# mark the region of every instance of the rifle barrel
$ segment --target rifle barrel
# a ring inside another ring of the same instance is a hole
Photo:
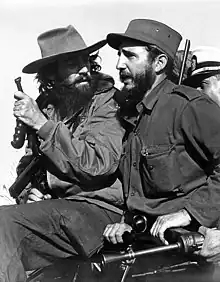
[[[190,40],[188,39],[186,39],[186,43],[185,44],[183,58],[182,62],[181,67],[179,78],[178,84],[179,86],[182,82],[184,72],[186,65],[186,63],[190,47]]]
[[[9,189],[10,196],[16,199],[25,188],[28,183],[29,183],[32,176],[36,173],[39,168],[40,160],[40,156],[37,156],[32,159],[32,160],[28,165],[16,179]]]
[[[147,249],[143,250],[134,251],[130,251],[126,253],[121,253],[117,254],[117,253],[106,254],[102,254],[102,261],[103,265],[113,262],[115,262],[125,260],[131,260],[137,257],[164,252],[181,249],[181,245],[178,241],[177,243],[168,245],[166,246],[160,246]]]

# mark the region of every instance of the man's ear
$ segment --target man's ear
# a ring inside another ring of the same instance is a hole
[[[157,73],[161,73],[164,69],[166,66],[168,62],[168,58],[167,55],[163,54],[158,55],[155,59],[154,63],[155,67],[155,72]]]

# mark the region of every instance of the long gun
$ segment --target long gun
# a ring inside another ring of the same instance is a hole
[[[41,169],[40,161],[41,157],[40,155],[36,155],[31,161],[18,177],[16,179],[9,189],[9,192],[12,197],[16,199],[17,199],[31,180],[36,173]]]
[[[42,187],[38,190],[44,190],[48,189],[47,183],[45,179],[45,175],[43,172],[42,167],[43,165],[41,160],[42,156],[39,151],[38,146],[38,142],[37,138],[36,133],[29,128],[21,121],[17,118],[16,123],[15,133],[13,137],[13,141],[11,143],[13,147],[17,149],[21,148],[24,144],[25,138],[27,134],[28,144],[31,149],[32,149],[33,157],[29,164],[26,167],[18,176],[14,182],[9,189],[9,193],[13,198],[17,199],[22,192],[31,181],[33,178],[38,179],[38,184],[43,183],[37,188]],[[18,90],[23,92],[21,84],[21,76],[15,79]]]
[[[178,81],[178,85],[180,85],[182,82],[184,71],[186,66],[186,62],[187,60],[190,47],[190,40],[188,39],[186,39],[186,41],[184,49],[183,57],[181,67]]]
[[[191,232],[181,228],[175,228],[173,229],[169,229],[164,233],[169,232],[167,233],[171,238],[171,244],[166,246],[158,246],[145,249],[141,250],[134,250],[131,243],[127,248],[127,250],[120,253],[107,253],[99,254],[93,257],[92,257],[91,261],[94,267],[100,271],[107,264],[114,262],[120,262],[122,271],[120,282],[125,282],[126,278],[131,267],[135,262],[138,257],[157,254],[165,252],[176,251],[181,251],[184,253],[190,253],[201,249],[204,239],[203,235],[197,232]],[[125,242],[125,236],[129,238],[132,235],[126,231],[123,235],[123,239]],[[179,268],[184,264],[177,264],[170,268],[174,270]],[[168,267],[165,267],[158,270],[152,273],[167,271]],[[167,240],[166,233],[165,235]],[[190,265],[190,262],[187,263]],[[130,239],[127,240],[130,241]]]
[[[148,221],[145,215],[141,214],[125,213],[125,221],[133,227],[131,233],[127,232],[123,233],[123,241],[127,248],[121,252],[102,253],[98,254],[92,258],[92,262],[96,268],[101,270],[106,264],[114,262],[121,262],[121,267],[123,270],[122,277],[120,282],[124,282],[127,275],[131,267],[135,262],[136,258],[143,256],[151,255],[159,253],[174,251],[180,251],[184,253],[191,253],[200,249],[201,249],[204,239],[203,235],[197,232],[190,231],[182,228],[171,228],[166,230],[164,235],[166,239],[170,244],[166,246],[167,245],[161,245],[145,249],[138,250],[134,250],[135,246],[135,242],[141,243],[146,242],[150,243],[155,242],[155,238],[151,236],[148,230],[149,228],[148,223],[153,223]],[[159,243],[158,239],[155,243]]]
[[[191,253],[200,249],[202,245],[204,240],[204,236],[197,232],[193,232],[185,230],[181,228],[174,228],[167,231],[169,232],[167,236],[171,236],[172,237],[171,241],[172,243],[168,245],[164,245],[135,251],[130,247],[122,253],[114,253],[116,252],[99,254],[94,257],[94,261],[99,263],[103,266],[109,263],[121,261],[132,260],[138,257],[143,256],[150,255],[158,253],[167,252],[177,250],[175,251],[180,251],[184,253]],[[123,235],[129,236],[127,232]]]

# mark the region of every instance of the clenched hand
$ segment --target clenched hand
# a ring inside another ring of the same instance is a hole
[[[212,262],[220,262],[220,230],[216,230],[216,228],[212,229],[202,226],[199,228],[199,232],[204,235],[205,238],[203,244],[201,251],[197,252],[197,254],[207,259],[207,261]]]
[[[52,198],[50,194],[43,194],[36,188],[32,188],[29,193],[27,203],[35,202],[44,200],[49,199],[51,199]]]
[[[103,235],[107,241],[108,241],[114,244],[121,243],[123,243],[122,235],[123,235],[125,231],[131,232],[132,228],[131,226],[127,224],[122,222],[123,223],[108,224],[105,229]]]
[[[17,91],[14,95],[15,99],[17,99],[14,104],[13,112],[15,117],[22,121],[23,122],[27,125],[36,130],[39,130],[47,121],[46,117],[44,115],[40,110],[35,100],[30,97],[24,93],[20,91]]]

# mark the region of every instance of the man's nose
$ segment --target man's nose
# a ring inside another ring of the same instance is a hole
[[[82,67],[79,71],[79,74],[83,75],[87,75],[89,72],[89,70],[87,66]]]
[[[117,71],[118,70],[125,69],[126,68],[123,58],[120,56],[118,59],[116,66]]]

